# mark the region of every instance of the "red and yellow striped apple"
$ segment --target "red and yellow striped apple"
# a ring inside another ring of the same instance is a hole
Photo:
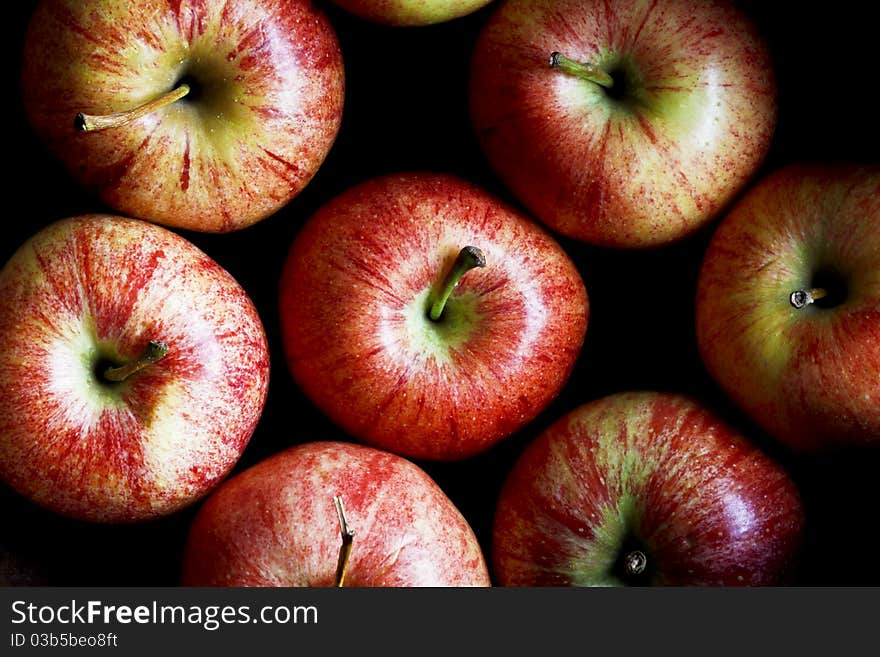
[[[205,502],[191,526],[182,564],[182,584],[186,586],[268,586],[473,587],[490,586],[487,565],[473,531],[451,500],[421,468],[401,457],[374,448],[345,442],[317,441],[295,446],[272,456],[224,482]]]
[[[729,397],[761,427],[792,450],[810,452],[840,448],[880,446],[880,194],[880,168],[873,164],[793,164],[770,174],[749,191],[724,218],[713,235],[700,270],[696,302],[696,326],[699,351],[706,368]]]
[[[268,386],[269,358],[263,325],[247,294],[223,268],[185,239],[152,223],[114,216],[90,215],[65,219],[46,227],[22,245],[0,271],[0,338],[4,346],[0,353],[0,479],[33,502],[65,516],[91,521],[134,522],[169,514],[202,497],[231,470],[247,444],[262,413]]]
[[[567,236],[608,247],[651,247],[682,239],[710,221],[740,191],[756,171],[768,150],[776,119],[775,81],[770,56],[761,36],[738,6],[724,0],[618,0],[507,0],[496,9],[483,29],[473,52],[470,95],[473,126],[491,166],[511,191],[538,219]]]
[[[321,12],[308,0],[229,0],[223,3],[200,0],[42,0],[32,16],[26,38],[22,78],[25,109],[34,128],[73,176],[118,212],[170,226],[208,232],[239,230],[274,213],[303,189],[319,169],[335,139],[342,115],[344,76],[342,57],[333,28]]]
[[[431,25],[450,21],[470,14],[489,4],[490,0],[332,0],[335,4],[365,20],[398,27]]]
[[[279,301],[283,343],[291,375],[308,397],[350,435],[375,446],[413,458],[457,460],[482,452],[532,420],[562,389],[579,354],[588,322],[588,297],[578,271],[561,247],[535,222],[474,185],[448,175],[409,173],[371,179],[341,194],[318,210],[296,237],[283,270]]]
[[[691,398],[669,393],[629,392],[612,395],[586,404],[561,418],[523,450],[503,486],[495,513],[492,544],[493,576],[497,584],[512,586],[701,585],[777,585],[791,580],[802,539],[804,515],[798,491],[786,472],[712,412]]]

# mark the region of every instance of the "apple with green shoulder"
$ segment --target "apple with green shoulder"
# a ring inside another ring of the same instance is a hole
[[[558,243],[531,219],[474,185],[454,176],[424,173],[403,173],[371,179],[344,192],[318,210],[295,238],[282,273],[279,301],[283,345],[292,377],[316,406],[352,436],[370,444],[408,457],[452,461],[483,452],[530,421],[561,391],[581,350],[588,319],[588,297],[578,270]]]
[[[266,459],[224,482],[204,503],[191,526],[184,553],[181,579],[183,586],[253,586],[482,587],[490,585],[487,566],[479,544],[469,524],[439,486],[422,469],[406,459],[378,449],[341,441],[315,441],[291,447]]]
[[[365,20],[398,27],[431,25],[450,21],[470,14],[489,4],[490,0],[332,0],[335,4]]]
[[[504,483],[497,503],[492,538],[492,567],[496,584],[508,586],[724,585],[776,585],[791,581],[802,540],[804,515],[799,492],[785,471],[707,408],[683,395],[654,392],[625,392],[593,401],[563,416],[523,450]]]
[[[770,174],[748,191],[721,221],[709,244],[699,275],[696,302],[696,326],[699,351],[706,368],[725,393],[764,430],[795,451],[815,452],[841,448],[880,446],[880,252],[877,247],[880,230],[880,168],[876,165],[805,163],[787,166]]]
[[[24,105],[33,128],[74,177],[118,212],[170,226],[204,232],[225,232],[244,228],[274,213],[304,188],[324,161],[340,127],[345,76],[341,54],[332,26],[313,4],[305,0],[231,0],[222,3],[187,0],[43,0],[35,9],[26,36],[22,77]]]
[[[0,478],[14,490],[40,506],[66,516],[89,521],[134,522],[167,515],[202,497],[232,469],[248,442],[262,413],[268,387],[269,357],[263,325],[249,297],[228,272],[184,238],[152,223],[115,216],[87,215],[56,221],[23,244],[0,271],[0,338],[5,346],[0,352]]]
[[[472,124],[490,165],[514,195],[539,219],[558,232],[577,239],[607,247],[630,248],[659,246],[687,237],[716,216],[753,176],[768,150],[776,119],[776,87],[768,49],[748,17],[735,5],[725,0],[624,0],[614,3],[597,0],[507,0],[492,13],[473,50],[470,85]]]

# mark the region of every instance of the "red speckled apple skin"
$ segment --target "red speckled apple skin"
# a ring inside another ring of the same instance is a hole
[[[647,584],[691,586],[779,585],[790,580],[803,536],[804,512],[798,491],[787,472],[709,410],[689,398],[669,393],[626,392],[593,401],[562,417],[526,448],[504,483],[496,511],[492,543],[493,576],[499,585],[528,586],[616,585],[622,582],[613,572],[624,538],[634,536],[647,556],[651,574]]]
[[[473,127],[492,168],[532,214],[555,231],[586,242],[614,248],[647,248],[679,241],[714,219],[755,174],[768,151],[776,124],[776,83],[770,53],[762,37],[736,4],[725,0],[507,0],[492,13],[473,48],[470,103]],[[622,79],[626,100],[620,101],[599,85],[549,66],[553,51]]]
[[[559,244],[534,221],[480,189],[456,177],[421,173],[405,173],[374,179],[347,191],[321,208],[302,229],[292,246],[281,278],[280,309],[284,348],[292,376],[309,398],[344,430],[367,443],[413,458],[457,460],[482,452],[531,421],[562,389],[580,352],[587,326],[589,307],[587,293],[577,269]],[[486,266],[466,272],[455,289],[439,323],[428,320],[426,298],[464,246],[476,246],[485,254]]]
[[[344,97],[344,65],[334,28],[315,4],[306,0],[234,0],[222,3],[202,0],[45,0],[36,7],[25,39],[22,79],[24,105],[33,128],[76,179],[120,214],[149,220],[168,226],[204,232],[226,232],[242,229],[275,213],[310,182],[332,147],[340,127]],[[194,88],[188,96],[126,125],[83,134],[73,127],[77,113],[103,115],[130,110],[169,92],[186,79]]]
[[[248,442],[263,410],[268,387],[269,357],[263,325],[247,294],[223,268],[185,239],[150,222],[105,215],[89,215],[60,220],[39,232],[19,248],[0,273],[0,333],[4,347],[0,352],[0,478],[34,502],[66,516],[102,522],[134,522],[172,513],[204,495],[230,471]],[[102,381],[99,372],[108,362],[117,364],[137,358],[151,339],[168,344],[168,355],[118,384]]]
[[[453,503],[423,470],[404,458],[370,447],[344,442],[316,441],[290,448],[273,456],[228,480],[203,504],[191,528],[181,569],[183,586],[333,586],[341,543],[340,525],[333,497],[341,497],[348,526],[354,533],[350,561],[344,582],[346,586],[387,587],[481,587],[490,585],[487,567],[474,533]]]

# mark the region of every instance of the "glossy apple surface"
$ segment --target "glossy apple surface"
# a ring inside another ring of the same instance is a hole
[[[567,236],[607,247],[651,247],[682,239],[710,221],[749,180],[766,155],[776,122],[775,80],[769,53],[750,21],[735,5],[724,1],[656,0],[507,0],[494,11],[474,47],[471,76],[471,114],[473,125],[490,165],[514,194],[538,219]],[[610,77],[603,85],[549,62],[553,52]]]
[[[713,236],[700,271],[696,308],[697,343],[705,365],[723,390],[768,432],[794,450],[815,451],[837,448],[880,445],[880,249],[880,170],[877,166],[798,164],[775,171],[750,190],[724,218]],[[826,295],[808,303],[805,295],[821,289]]]
[[[260,417],[267,393],[269,358],[262,323],[247,294],[225,270],[184,238],[149,222],[104,215],[89,215],[62,220],[44,228],[19,248],[0,272],[0,338],[4,344],[0,359],[0,479],[37,504],[67,517],[104,522],[132,522],[158,517],[180,509],[206,494],[236,464]],[[137,361],[150,341],[164,342],[168,353],[118,381],[108,379],[108,370]]]
[[[416,458],[458,460],[485,450],[534,418],[563,387],[582,347],[588,316],[588,298],[578,271],[561,247],[534,222],[481,189],[456,177],[410,172],[373,179],[348,190],[322,207],[305,225],[293,243],[281,277],[280,316],[285,351],[291,375],[309,398],[350,435],[389,451]],[[429,309],[461,249],[470,246],[481,249],[486,265],[463,273],[437,322],[428,317]]]
[[[332,0],[335,4],[360,17],[375,22],[395,26],[418,26],[431,25],[448,21],[470,14],[487,5],[492,0]]]
[[[493,532],[492,574],[497,584],[512,586],[709,585],[777,585],[790,578],[801,542],[804,516],[798,491],[784,470],[693,399],[667,393],[637,392],[615,394],[587,404],[563,416],[524,450],[504,484],[498,501]]]
[[[202,506],[190,530],[184,556],[182,580],[183,586],[330,586],[335,584],[341,542],[340,522],[333,498],[339,496],[343,503],[345,521],[354,533],[344,586],[391,587],[469,587],[490,585],[485,559],[470,526],[447,496],[421,468],[401,457],[369,447],[342,442],[318,441],[296,446],[276,454],[223,483]]]
[[[32,126],[73,175],[117,212],[176,227],[209,232],[225,232],[243,228],[272,214],[300,192],[315,174],[335,140],[342,114],[344,78],[341,54],[332,26],[313,4],[304,0],[231,0],[224,2],[145,0],[43,0],[35,10],[26,36],[22,79],[24,103]],[[162,96],[186,82],[192,87],[189,95],[125,125],[84,133],[74,128],[76,114],[104,115],[129,110]]]

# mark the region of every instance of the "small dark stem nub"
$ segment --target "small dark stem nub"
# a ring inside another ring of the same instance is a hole
[[[344,508],[341,498],[337,495],[333,499],[337,512],[340,528],[342,542],[339,553],[335,578],[334,582],[334,586],[338,588],[343,587],[351,554],[354,534],[354,531],[349,528],[345,515]]]
[[[635,550],[626,555],[624,562],[624,567],[627,574],[633,576],[641,575],[645,570],[647,566],[647,557],[643,551]]]
[[[797,309],[802,309],[827,295],[826,291],[822,288],[814,288],[809,290],[797,290],[791,293],[790,298],[790,304]]]

